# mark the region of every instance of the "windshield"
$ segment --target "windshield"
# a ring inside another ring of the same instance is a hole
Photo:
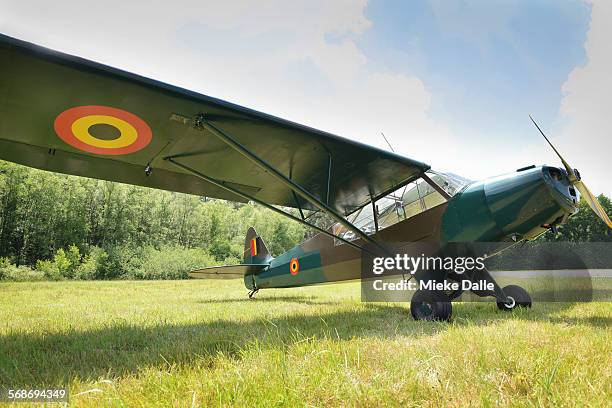
[[[445,198],[429,184],[423,180],[419,179],[376,201],[376,206],[378,218],[378,229],[383,229],[407,218],[411,217],[445,202]],[[443,173],[430,170],[426,173],[432,180],[452,197],[472,181],[451,173]],[[376,232],[372,205],[370,204],[347,216],[347,220],[364,232],[369,235]],[[340,224],[334,224],[333,233],[351,241],[356,238],[356,234]],[[337,239],[337,243],[343,242]]]

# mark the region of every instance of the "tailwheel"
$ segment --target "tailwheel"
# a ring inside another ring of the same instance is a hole
[[[532,304],[531,298],[527,291],[521,287],[516,285],[509,285],[505,287],[504,286],[503,291],[507,297],[507,302],[497,302],[497,305],[500,310],[510,311],[518,307],[523,307],[530,308]]]
[[[435,320],[440,321],[446,321],[450,320],[452,313],[452,305],[449,296],[445,293],[441,291],[419,290],[413,294],[410,308],[412,316],[416,320],[422,320],[431,321]]]

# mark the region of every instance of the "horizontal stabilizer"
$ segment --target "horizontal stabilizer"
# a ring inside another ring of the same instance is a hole
[[[268,264],[242,264],[238,265],[215,266],[201,269],[190,272],[189,277],[198,279],[221,278],[233,278],[231,277],[239,278],[248,274],[250,275],[259,273],[262,270],[269,266]]]

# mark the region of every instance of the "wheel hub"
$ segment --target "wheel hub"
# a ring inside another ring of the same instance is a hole
[[[511,296],[507,296],[507,299],[505,304],[503,305],[509,309],[511,309],[515,307],[516,303],[515,299]]]
[[[433,312],[433,306],[431,303],[427,302],[423,302],[418,309],[419,309],[419,314],[424,317],[430,316]]]

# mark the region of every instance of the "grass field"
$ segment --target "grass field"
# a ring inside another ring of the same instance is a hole
[[[70,405],[159,406],[380,406],[610,406],[612,391],[612,303],[536,303],[533,309],[509,313],[499,312],[493,302],[455,304],[453,323],[413,322],[406,305],[360,303],[358,283],[259,292],[257,300],[249,301],[241,280],[201,280],[189,281],[0,283],[0,387],[69,385],[71,394]]]

